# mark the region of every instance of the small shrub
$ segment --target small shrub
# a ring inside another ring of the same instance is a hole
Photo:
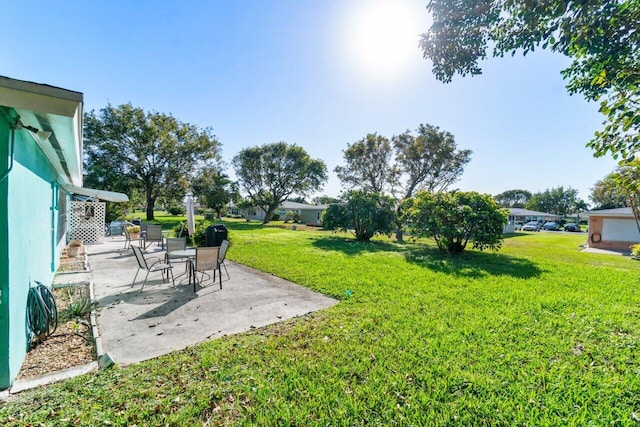
[[[289,223],[287,222],[291,221],[294,223],[299,223],[300,221],[300,216],[297,212],[292,210],[293,211],[288,211],[287,214],[286,212],[285,223]]]
[[[631,251],[631,255],[633,258],[640,259],[640,243],[639,243],[631,246],[630,247]]]
[[[91,312],[95,304],[91,300],[87,287],[69,287],[67,290],[68,297],[70,302],[66,309],[62,312],[62,318],[66,320],[75,318],[82,317]]]
[[[180,215],[184,215],[185,213],[185,208],[182,206],[178,205],[174,205],[169,207],[168,211],[171,215],[175,216]]]

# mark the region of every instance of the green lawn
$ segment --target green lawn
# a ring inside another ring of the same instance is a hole
[[[243,222],[229,222],[232,245],[227,258],[261,269],[340,299],[341,303],[327,310],[240,335],[215,340],[187,350],[130,367],[110,369],[19,396],[17,400],[0,407],[0,424],[157,425],[456,425],[633,425],[640,419],[640,292],[637,286],[640,264],[626,257],[581,253],[577,250],[587,237],[582,234],[520,233],[506,239],[500,253],[467,252],[454,258],[437,252],[431,242],[397,244],[385,238],[369,244],[352,242],[344,236],[320,231],[295,231]]]

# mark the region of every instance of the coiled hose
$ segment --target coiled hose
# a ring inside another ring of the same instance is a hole
[[[27,301],[27,315],[28,325],[30,329],[38,339],[51,336],[56,330],[58,322],[58,315],[57,308],[54,297],[49,288],[35,280],[36,286],[30,288]]]

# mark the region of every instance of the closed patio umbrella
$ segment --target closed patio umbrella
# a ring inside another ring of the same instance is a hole
[[[192,195],[188,193],[186,201],[187,228],[190,238],[193,235],[195,228],[194,214],[193,199]]]

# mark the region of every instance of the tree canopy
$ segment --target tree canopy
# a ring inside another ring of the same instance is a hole
[[[139,189],[144,194],[146,203],[146,218],[151,221],[154,217],[153,211],[157,197],[181,198],[184,194],[193,173],[203,166],[217,163],[220,158],[220,144],[209,128],[201,129],[194,125],[181,122],[169,114],[146,112],[129,104],[125,104],[117,107],[107,106],[98,112],[92,111],[86,114],[84,120],[85,168],[87,173],[86,182],[98,188],[129,193],[133,189]]]
[[[475,248],[480,250],[489,249],[496,250],[501,247],[503,236],[502,232],[508,216],[507,212],[499,207],[495,200],[489,195],[484,195],[474,192],[447,192],[431,193],[424,191],[420,191],[413,197],[408,199],[403,202],[404,219],[409,225],[410,232],[417,237],[433,237],[440,250],[452,253],[461,253],[465,248],[470,240]]]
[[[640,232],[640,159],[636,159],[632,161],[622,163],[620,167],[613,173],[610,175],[611,179],[615,182],[616,188],[620,190],[627,198],[627,204],[632,208],[638,229]]]
[[[367,192],[383,194],[391,190],[394,178],[394,171],[392,163],[392,148],[388,138],[374,133],[360,140],[348,145],[343,154],[346,166],[337,166],[334,170],[344,185],[352,189],[361,189]]]
[[[337,231],[352,231],[357,241],[369,241],[375,234],[389,234],[393,228],[394,206],[394,199],[377,193],[360,190],[350,190],[343,194],[340,202],[329,206],[323,215],[323,226],[327,229]]]
[[[516,189],[512,190],[508,190],[504,192],[494,196],[494,198],[501,207],[508,208],[523,208],[527,202],[532,196],[532,193],[526,190]]]
[[[589,198],[594,205],[594,209],[610,209],[628,206],[628,199],[623,189],[619,185],[616,179],[616,174],[612,173],[596,183],[592,189]]]
[[[264,223],[268,223],[276,209],[294,193],[303,196],[312,191],[318,190],[327,180],[327,173],[326,166],[322,160],[312,159],[304,149],[294,144],[290,145],[284,142],[278,142],[244,149],[235,156],[232,161],[240,185],[254,205],[260,207],[265,213]]]
[[[212,209],[216,212],[218,218],[222,216],[222,211],[228,203],[239,195],[239,191],[237,183],[233,182],[225,173],[221,172],[217,166],[213,166],[201,169],[193,179],[192,186],[193,193],[201,204]]]
[[[640,145],[640,0],[592,0],[576,1],[554,0],[542,1],[468,0],[430,0],[427,8],[433,16],[433,23],[429,30],[421,36],[420,44],[425,58],[432,61],[434,75],[443,82],[450,82],[455,74],[476,75],[481,73],[480,61],[486,58],[490,49],[495,57],[522,52],[526,54],[540,48],[562,53],[573,60],[569,67],[562,71],[569,93],[580,93],[588,100],[599,100],[605,126],[588,145],[594,149],[596,156],[602,156],[609,152],[614,156],[631,157]]]
[[[392,196],[397,200],[396,225],[396,239],[402,241],[401,201],[412,196],[417,190],[440,191],[445,189],[459,178],[471,157],[471,150],[458,150],[454,136],[450,133],[428,124],[420,124],[414,133],[409,130],[399,135],[392,137],[391,142],[385,137],[375,134],[368,134],[366,138],[348,146],[347,150],[343,152],[346,165],[337,167],[335,170],[343,183],[350,188]]]
[[[472,151],[467,149],[458,150],[454,135],[446,131],[441,131],[439,127],[428,124],[420,124],[415,133],[409,130],[392,138],[396,156],[397,186],[401,191],[401,200],[411,197],[417,190],[436,191],[444,191],[462,175],[464,168],[471,158]]]
[[[587,209],[587,205],[583,200],[578,198],[578,190],[574,189],[570,187],[566,189],[562,186],[551,188],[542,192],[534,193],[526,203],[525,208],[538,211],[550,213],[562,216],[575,213]]]

